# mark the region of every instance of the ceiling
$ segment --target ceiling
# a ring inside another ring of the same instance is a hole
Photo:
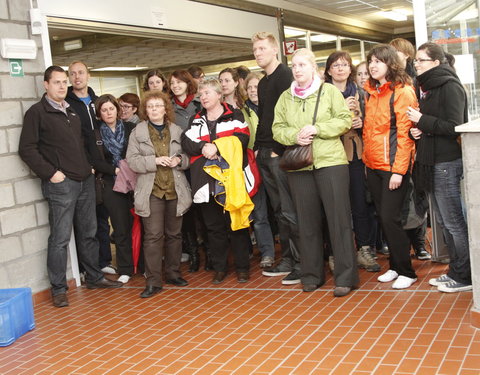
[[[53,63],[67,67],[70,62],[77,60],[85,61],[92,69],[108,66],[127,67],[144,67],[148,69],[158,67],[166,71],[197,64],[205,67],[223,63],[239,62],[253,59],[250,41],[245,39],[174,33],[162,35],[98,29],[79,24],[73,21],[68,25],[55,19],[49,18],[49,29]],[[308,28],[318,32],[325,32],[376,41],[386,41],[399,32],[413,32],[413,21],[410,15],[407,21],[396,22],[378,16],[378,11],[402,8],[411,13],[412,7],[410,0],[276,0],[252,1],[240,0],[212,0],[203,2],[273,15],[278,8],[284,9],[285,26]],[[65,51],[64,41],[79,40],[83,41],[81,48]]]

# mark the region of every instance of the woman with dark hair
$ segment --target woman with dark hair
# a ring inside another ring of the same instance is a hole
[[[131,93],[126,93],[117,98],[122,111],[120,116],[123,121],[129,122],[137,124],[141,121],[138,115],[138,111],[140,106],[140,100],[137,94]]]
[[[190,74],[197,84],[197,88],[199,84],[202,83],[205,78],[205,74],[203,70],[200,66],[196,65],[192,65],[187,69]]]
[[[92,161],[93,166],[97,173],[103,173],[104,188],[102,192],[103,202],[109,213],[113,231],[113,237],[116,248],[116,259],[117,271],[120,276],[118,280],[124,283],[128,282],[133,273],[132,242],[131,236],[133,219],[130,213],[132,205],[131,195],[113,191],[116,176],[119,172],[119,161],[125,158],[130,134],[135,124],[120,120],[121,108],[114,96],[106,94],[99,97],[95,102],[96,113],[100,121],[99,130],[94,130],[99,150],[96,157]]]
[[[140,295],[141,298],[148,298],[161,291],[163,282],[162,278],[163,272],[162,268],[163,258],[165,258],[165,273],[166,283],[178,286],[185,286],[189,283],[181,277],[180,265],[182,246],[181,230],[182,224],[182,216],[189,208],[191,204],[190,188],[183,171],[189,167],[188,157],[183,151],[180,144],[182,129],[173,123],[174,115],[170,99],[166,94],[158,91],[147,92],[141,104],[141,113],[144,120],[136,126],[131,135],[127,152],[127,160],[131,169],[137,173],[137,184],[135,188],[135,211],[142,219],[144,231],[143,245],[145,261],[146,287]]]
[[[352,129],[341,138],[343,142],[349,163],[350,189],[350,199],[352,211],[353,224],[356,244],[358,251],[358,265],[370,272],[380,272],[380,266],[375,260],[372,254],[374,250],[376,230],[376,224],[373,207],[366,202],[366,189],[365,166],[362,160],[363,143],[361,137],[363,122],[363,114],[360,107],[358,89],[354,79],[355,71],[350,55],[345,51],[335,51],[327,58],[324,76],[326,82],[333,84],[340,90],[352,115]]]
[[[197,91],[197,85],[195,81],[188,71],[184,70],[176,70],[170,75],[169,82],[170,85],[169,92],[172,98],[172,102],[175,115],[175,123],[184,130],[187,128],[190,117],[201,110],[201,104],[199,99],[195,96]]]
[[[378,281],[383,282],[395,281],[391,287],[395,289],[402,289],[410,287],[417,279],[415,272],[412,267],[410,256],[410,242],[403,228],[401,220],[401,213],[407,190],[412,158],[414,151],[414,142],[409,136],[409,130],[413,126],[406,113],[408,107],[416,107],[417,102],[414,90],[411,84],[411,79],[402,67],[394,48],[388,45],[377,45],[370,51],[367,58],[370,76],[365,88],[368,96],[365,106],[365,114],[363,132],[364,145],[362,158],[367,168],[367,184],[373,198],[376,209],[390,252],[390,270],[378,277]]]
[[[231,105],[235,108],[243,108],[245,97],[243,88],[240,82],[240,77],[235,69],[231,68],[224,68],[219,74],[219,79],[222,89],[223,101]]]
[[[253,208],[245,186],[243,172],[238,176],[235,172],[242,171],[247,165],[246,151],[249,139],[249,130],[241,111],[222,101],[222,87],[217,79],[209,79],[200,84],[199,89],[200,98],[203,109],[190,119],[189,127],[182,135],[182,147],[190,157],[191,165],[191,177],[193,201],[200,204],[203,219],[207,228],[209,245],[212,258],[212,265],[215,272],[212,283],[219,284],[223,282],[227,274],[228,266],[227,261],[229,247],[233,251],[238,283],[246,283],[249,279],[249,223],[248,216]],[[223,194],[215,178],[207,172],[207,168],[215,166],[222,168],[227,167],[238,183],[233,186],[224,186]],[[227,202],[232,199],[240,204],[236,207],[243,207],[234,212],[227,209]],[[221,201],[226,195],[226,202]]]
[[[168,92],[168,86],[167,81],[163,73],[158,69],[154,69],[149,71],[148,71],[145,77],[143,88],[144,92],[155,90],[161,91],[165,93]]]
[[[434,43],[425,43],[419,47],[414,63],[417,71],[417,91],[419,95],[419,111],[412,105],[407,112],[407,117],[417,125],[409,131],[417,143],[417,150],[413,176],[416,189],[429,193],[434,211],[442,229],[449,253],[450,261],[448,273],[432,279],[428,282],[443,292],[456,292],[472,290],[472,284],[469,252],[468,229],[462,207],[460,183],[463,176],[462,151],[457,139],[459,134],[455,132],[455,127],[468,121],[467,96],[463,87],[441,46]]]

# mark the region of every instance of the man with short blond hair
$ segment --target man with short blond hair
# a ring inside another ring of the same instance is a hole
[[[259,101],[258,112],[259,122],[257,128],[254,147],[260,172],[278,223],[282,253],[282,259],[279,264],[261,273],[266,276],[285,276],[281,283],[286,285],[300,283],[300,270],[298,250],[298,236],[296,212],[291,197],[286,174],[279,166],[279,158],[283,154],[285,147],[273,139],[272,128],[274,117],[274,109],[280,95],[290,87],[293,77],[290,69],[278,60],[279,46],[277,40],[273,34],[266,32],[257,32],[252,36],[253,52],[258,66],[265,70],[266,75],[261,79],[258,85],[258,97]]]

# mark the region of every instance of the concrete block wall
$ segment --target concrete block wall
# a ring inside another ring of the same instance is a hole
[[[39,100],[39,94],[43,92],[43,73],[45,69],[40,36],[31,36],[29,16],[30,0],[0,0],[0,34],[2,38],[34,39],[39,47],[36,60],[23,60],[25,77],[10,77],[8,60],[0,57],[0,288],[31,287],[34,292],[49,289],[49,285],[46,266],[46,251],[49,232],[48,221],[48,209],[41,192],[40,181],[21,160],[18,155],[18,144],[24,113],[31,105]]]
[[[479,251],[480,247],[480,233],[478,229],[480,228],[480,195],[477,190],[480,185],[480,171],[478,167],[480,164],[480,120],[477,124],[469,126],[476,126],[477,132],[462,133],[462,144],[465,185],[465,201],[467,212],[467,220],[469,231],[469,240],[473,288],[473,309],[480,315],[480,255]]]

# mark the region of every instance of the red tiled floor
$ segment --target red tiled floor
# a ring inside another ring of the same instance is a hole
[[[144,374],[217,374],[293,375],[352,374],[426,374],[480,374],[480,334],[469,324],[472,293],[449,295],[439,293],[428,285],[428,279],[444,272],[446,266],[429,262],[413,261],[420,280],[407,291],[393,291],[389,285],[376,282],[377,273],[360,272],[361,287],[345,298],[334,298],[332,294],[333,282],[331,273],[327,270],[327,283],[314,293],[302,293],[300,285],[282,286],[279,278],[262,277],[256,256],[252,262],[251,281],[242,285],[237,283],[233,271],[219,287],[211,284],[211,274],[203,271],[193,274],[183,273],[190,285],[184,288],[166,287],[161,293],[149,299],[140,299],[138,295],[144,288],[144,278],[137,275],[123,288],[115,290],[89,290],[79,288],[69,291],[70,307],[59,309],[52,307],[49,302],[38,302],[35,307],[36,329],[24,335],[9,347],[0,348],[0,374],[121,374],[125,375]],[[379,261],[386,270],[386,259],[381,255]]]

